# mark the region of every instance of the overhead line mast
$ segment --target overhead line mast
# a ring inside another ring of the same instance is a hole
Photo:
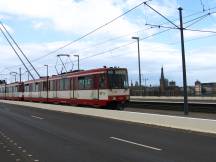
[[[184,39],[184,32],[182,16],[182,10],[184,10],[180,7],[178,8],[179,12],[180,23],[180,27],[178,26],[167,18],[167,17],[162,14],[155,9],[153,8],[145,2],[143,4],[147,6],[152,10],[168,21],[170,23],[178,29],[180,30],[181,39],[181,43],[182,59],[182,63],[183,77],[183,81],[184,97],[184,114],[187,115],[188,115],[188,100],[187,87],[187,83],[186,66],[185,56]]]
[[[25,64],[22,59],[19,55],[18,53],[10,41],[7,36],[4,32],[0,26],[0,29],[2,33],[11,47],[15,53],[18,57],[20,61],[21,61],[23,65],[31,76],[34,81],[35,79],[34,77],[28,68]]]
[[[9,32],[0,20],[1,27],[2,26],[8,35],[19,50],[21,53],[25,58],[30,65],[34,70],[40,79],[40,74],[38,72],[29,60],[22,50],[17,43],[13,38]]]

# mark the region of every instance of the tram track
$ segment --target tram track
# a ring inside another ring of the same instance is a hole
[[[131,109],[135,108],[138,111],[144,109],[161,110],[168,110],[179,111],[183,111],[184,104],[182,103],[184,102],[172,102],[156,101],[158,102],[152,101],[136,101],[132,100],[134,101],[130,101],[129,105],[127,106]],[[216,103],[204,103],[192,102],[188,104],[189,110],[191,112],[195,112],[212,113],[216,113]]]

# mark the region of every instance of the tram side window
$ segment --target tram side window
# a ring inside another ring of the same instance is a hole
[[[39,90],[39,83],[35,83],[35,92],[38,92]]]
[[[45,80],[43,83],[43,91],[46,91],[47,89],[47,82]]]
[[[31,86],[31,92],[35,92],[35,83],[32,83]]]
[[[25,86],[25,92],[29,92],[29,85],[27,83]]]
[[[70,80],[70,85],[72,91],[74,88],[74,82],[72,77]]]
[[[64,78],[60,80],[60,91],[69,90],[70,88],[70,79],[66,78]]]
[[[74,84],[73,82],[74,86],[74,90],[78,90],[79,88],[79,82],[77,77],[75,78],[73,78]]]
[[[69,78],[65,78],[64,81],[65,81],[65,85],[64,90],[70,90],[70,79]]]
[[[92,76],[89,76],[85,77],[80,77],[78,78],[79,84],[79,89],[84,90],[92,89],[93,87],[93,77]]]
[[[63,91],[64,89],[64,80],[62,78],[60,81],[60,91]]]
[[[100,76],[99,74],[99,87],[100,89],[104,89],[105,87],[105,74],[101,74]]]
[[[37,83],[39,84],[39,91],[43,91],[42,86],[43,88],[42,82]]]
[[[50,90],[52,91],[56,91],[56,80],[52,80],[51,82],[50,80]]]
[[[24,90],[24,86],[23,85],[19,85],[18,90],[19,92],[23,92]]]
[[[18,86],[15,86],[14,88],[14,92],[18,92]]]
[[[85,89],[92,89],[93,87],[93,79],[90,75],[89,77],[85,77]]]
[[[84,88],[85,90],[85,78],[83,77],[79,77],[78,79],[79,85],[79,89],[83,90]]]

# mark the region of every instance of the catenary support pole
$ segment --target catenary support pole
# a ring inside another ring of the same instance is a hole
[[[180,26],[181,42],[182,57],[182,61],[183,77],[183,81],[184,97],[184,114],[187,115],[188,115],[188,100],[187,87],[187,83],[186,68],[185,54],[184,39],[184,30],[183,25],[182,14],[182,10],[184,10],[180,7],[178,8],[179,12],[180,22]]]

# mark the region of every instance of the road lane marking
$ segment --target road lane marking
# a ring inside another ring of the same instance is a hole
[[[110,137],[111,139],[118,140],[119,141],[128,143],[139,146],[151,149],[153,150],[162,151],[162,149],[160,148],[150,146],[141,144],[134,142],[130,141],[115,137]]]
[[[33,118],[37,118],[38,119],[43,120],[44,118],[37,116],[32,115],[31,117]]]

